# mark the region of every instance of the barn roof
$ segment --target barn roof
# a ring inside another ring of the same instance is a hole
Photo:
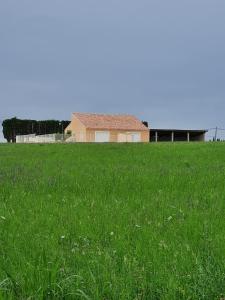
[[[131,115],[111,115],[105,114],[83,113],[74,113],[73,115],[79,119],[81,123],[83,123],[86,128],[91,129],[98,129],[103,130],[101,129],[112,130],[124,130],[141,131],[145,131],[149,129],[138,119],[135,116]]]
[[[196,129],[198,130],[192,129],[161,129],[151,128],[151,132],[156,132],[154,131],[163,132],[182,132],[180,133],[184,132],[197,133],[206,133],[209,131],[206,129]]]

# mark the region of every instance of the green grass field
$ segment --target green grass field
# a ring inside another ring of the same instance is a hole
[[[0,145],[0,299],[100,299],[104,300],[135,299],[219,299],[225,297],[225,143],[180,143],[166,144],[109,144],[8,145],[4,144]]]

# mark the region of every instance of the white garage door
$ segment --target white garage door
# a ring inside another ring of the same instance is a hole
[[[132,138],[132,142],[140,142],[141,140],[141,138],[140,133],[131,133]]]
[[[108,131],[96,131],[95,134],[95,142],[99,142],[101,143],[105,142],[109,142],[109,138],[110,136]]]

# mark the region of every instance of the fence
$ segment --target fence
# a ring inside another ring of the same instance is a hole
[[[69,143],[69,141],[70,135],[62,134],[58,134],[59,133],[55,134],[37,135],[33,134],[27,135],[20,135],[16,136],[16,143],[54,143],[67,142],[67,139]]]

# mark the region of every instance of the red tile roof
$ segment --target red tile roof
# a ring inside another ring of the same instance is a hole
[[[129,115],[113,115],[103,114],[83,113],[74,113],[73,115],[79,119],[84,125],[86,128],[90,129],[94,129],[119,130],[123,130],[142,131],[146,131],[149,129],[144,125],[143,125],[141,121],[136,118],[135,116]]]

